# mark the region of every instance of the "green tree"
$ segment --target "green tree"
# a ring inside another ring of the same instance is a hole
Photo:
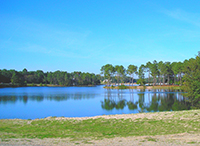
[[[38,70],[34,73],[35,83],[39,83],[38,84],[43,82],[44,76],[44,72],[42,70]]]
[[[167,69],[166,73],[168,80],[167,78],[168,84],[169,86],[170,83],[170,75],[171,77],[173,73],[171,67],[172,69],[171,63],[169,62],[165,62],[166,67]]]
[[[142,64],[139,68],[139,70],[138,74],[139,78],[137,82],[137,84],[144,85],[145,85],[145,82],[144,77],[145,79],[144,75],[146,67]]]
[[[66,72],[65,77],[65,85],[67,86],[71,86],[72,84],[72,78],[71,74]]]
[[[118,84],[119,86],[119,78],[121,80],[121,84],[123,82],[123,78],[125,75],[125,71],[126,71],[124,67],[122,65],[118,66],[120,65],[116,65],[115,67],[116,77],[117,75]]]
[[[120,64],[119,70],[121,81],[121,83],[124,83],[124,77],[126,74],[126,69],[121,65]]]
[[[1,82],[4,83],[9,83],[10,82],[10,78],[7,76],[3,70],[0,70],[0,84]]]
[[[119,87],[120,72],[120,67],[121,66],[117,65],[114,67],[115,71],[115,75],[117,79],[117,83]]]
[[[47,72],[47,81],[51,84],[53,84],[53,73],[51,72]]]
[[[176,77],[178,74],[179,85],[182,85],[182,73],[184,72],[184,68],[185,68],[182,62],[173,62],[171,66],[172,66],[171,69],[173,71],[174,77],[174,81],[176,84]]]
[[[176,65],[177,67],[177,62],[174,62],[171,64],[172,68],[171,67],[174,77],[174,84],[176,84],[176,77],[178,73],[177,69]]]
[[[150,83],[150,73],[151,71],[150,70],[151,62],[147,62],[145,68],[146,66],[146,70],[148,73],[148,83]]]
[[[14,72],[11,78],[11,82],[13,85],[18,84],[22,83],[21,82],[20,77],[18,72]]]
[[[101,67],[101,73],[105,75],[104,76],[108,81],[108,85],[112,84],[111,83],[111,78],[113,75],[115,71],[115,69],[111,64],[107,64]]]
[[[157,77],[159,73],[158,68],[158,64],[156,60],[154,60],[152,64],[150,64],[149,68],[151,72],[151,74],[153,78],[153,85],[157,84],[156,83],[156,75]]]
[[[22,75],[27,75],[28,73],[28,71],[25,67],[22,72]]]
[[[164,64],[161,60],[158,64],[158,69],[160,73],[163,77],[163,86],[165,83],[165,76],[167,73],[167,67],[165,62]],[[161,83],[161,80],[160,81]]]
[[[185,70],[184,81],[185,81],[184,84],[183,88],[187,93],[184,94],[188,97],[188,99],[192,106],[192,108],[200,108],[200,52],[199,52],[195,59],[190,59],[187,64],[187,69]]]
[[[180,85],[181,87],[182,83],[182,75],[183,67],[183,63],[182,62],[178,62],[176,66],[177,66],[178,74]]]
[[[137,71],[137,66],[133,65],[129,65],[127,71],[127,72],[132,78],[132,86],[133,84],[134,75]]]

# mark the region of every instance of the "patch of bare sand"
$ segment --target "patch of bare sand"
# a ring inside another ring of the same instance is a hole
[[[5,141],[0,141],[0,146],[9,145],[17,146],[20,145],[29,146],[31,145],[36,146],[57,146],[57,145],[61,146],[65,146],[67,145],[72,146],[76,145],[87,146],[93,145],[98,146],[105,146],[103,145],[110,146],[139,146],[137,145],[146,146],[195,146],[199,146],[200,144],[200,134],[193,134],[183,133],[181,134],[166,135],[156,136],[143,136],[123,137],[118,137],[106,139],[98,140],[85,139],[80,141],[72,141],[71,142],[69,138],[62,138],[64,139],[59,138],[55,138],[37,139],[9,139],[8,141],[4,140]]]
[[[58,120],[68,120],[72,119],[75,120],[79,120],[96,119],[100,118],[109,119],[132,119],[130,120],[143,119],[145,118],[150,119],[158,119],[156,120],[167,119],[176,118],[176,117],[180,119],[188,119],[184,117],[188,117],[186,116],[190,114],[190,111],[180,111],[182,112],[178,111],[180,112],[162,112],[146,113],[130,114],[122,114],[110,115],[106,115],[90,117],[72,117],[68,118],[64,117],[57,117],[53,119]],[[196,110],[197,116],[200,117],[200,110]],[[45,119],[50,119],[53,117],[48,117]],[[193,117],[196,119],[196,118],[194,115]],[[184,116],[181,116],[182,114]],[[190,118],[191,120],[191,115]],[[181,112],[181,115],[180,114]]]

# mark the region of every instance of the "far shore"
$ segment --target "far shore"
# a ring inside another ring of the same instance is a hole
[[[8,83],[2,83],[4,84],[0,84],[0,88],[5,88],[14,87],[12,88],[19,87],[94,87],[98,85],[84,85],[68,86],[63,85],[47,84],[35,84],[19,85],[15,85]],[[122,86],[126,87],[124,88],[123,89],[176,89],[180,90],[181,88],[181,86],[175,85],[166,85],[160,86],[162,85],[150,86],[136,86],[122,85]],[[108,89],[122,89],[122,88],[120,88],[120,86],[106,86],[106,85],[102,88]],[[102,85],[104,84],[99,84]]]
[[[8,83],[4,84],[6,83],[2,84],[0,84],[0,88],[16,87],[94,87],[97,85],[84,85],[70,86],[61,85],[47,84],[34,84],[20,85],[15,85]]]
[[[155,86],[125,86],[125,89],[181,89],[181,86],[175,85],[167,85],[159,86],[161,85],[157,85]],[[121,89],[120,86],[106,86],[103,88],[108,89]]]

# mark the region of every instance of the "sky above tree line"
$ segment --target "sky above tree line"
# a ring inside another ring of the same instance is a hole
[[[200,1],[194,0],[189,1],[187,0],[178,1],[170,0],[150,0],[152,1],[143,0],[58,0],[1,0],[0,5],[0,69],[14,69],[19,71],[26,68],[30,71],[33,70],[54,71],[59,70],[71,72],[75,71],[100,73],[100,67],[106,64],[122,65],[126,68],[131,64],[138,66],[154,60],[161,61],[181,61],[195,57],[200,49],[200,8],[199,10]]]

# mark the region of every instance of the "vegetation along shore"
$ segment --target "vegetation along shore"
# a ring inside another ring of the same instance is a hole
[[[158,62],[155,60],[152,62],[148,62],[145,64],[141,64],[141,65],[138,70],[138,67],[132,64],[129,65],[127,70],[121,65],[117,65],[113,66],[112,64],[107,64],[101,67],[101,72],[104,76],[105,78],[104,82],[108,85],[107,86],[106,88],[117,89],[148,88],[144,86],[147,84],[150,85],[150,84],[154,86],[152,87],[147,87],[150,88],[163,88],[161,86],[177,85],[181,86],[181,89],[186,93],[184,94],[187,98],[187,102],[191,103],[191,108],[198,109],[200,108],[200,52],[198,52],[198,55],[194,58],[184,60],[184,62],[164,62],[162,61]],[[124,80],[125,78],[123,77],[127,75],[127,74],[131,77],[132,87],[124,86],[123,83],[128,83]],[[145,87],[137,87],[133,86],[134,81],[135,82],[140,85]],[[134,79],[134,75],[137,75],[139,79],[138,78],[136,82]],[[148,77],[149,78],[145,78],[145,73]],[[161,85],[160,86],[156,87],[155,86],[157,85]],[[172,87],[175,88],[180,88],[178,87]],[[116,86],[116,85],[120,85],[121,86]]]
[[[163,89],[176,90],[180,90],[183,88],[180,86],[175,85],[163,86],[158,86],[160,85],[154,86],[129,86],[121,85],[119,86],[104,86],[105,89],[150,89],[148,90],[153,89]]]
[[[167,112],[145,113],[134,114],[112,115],[107,115],[92,117],[73,118],[57,117],[50,117],[42,119],[29,120],[13,119],[6,119],[0,120],[0,145],[8,144],[39,145],[75,145],[79,144],[84,145],[110,145],[114,144],[127,145],[170,145],[189,145],[187,144],[200,145],[200,138],[199,140],[200,133],[200,110],[190,110],[186,111]]]

